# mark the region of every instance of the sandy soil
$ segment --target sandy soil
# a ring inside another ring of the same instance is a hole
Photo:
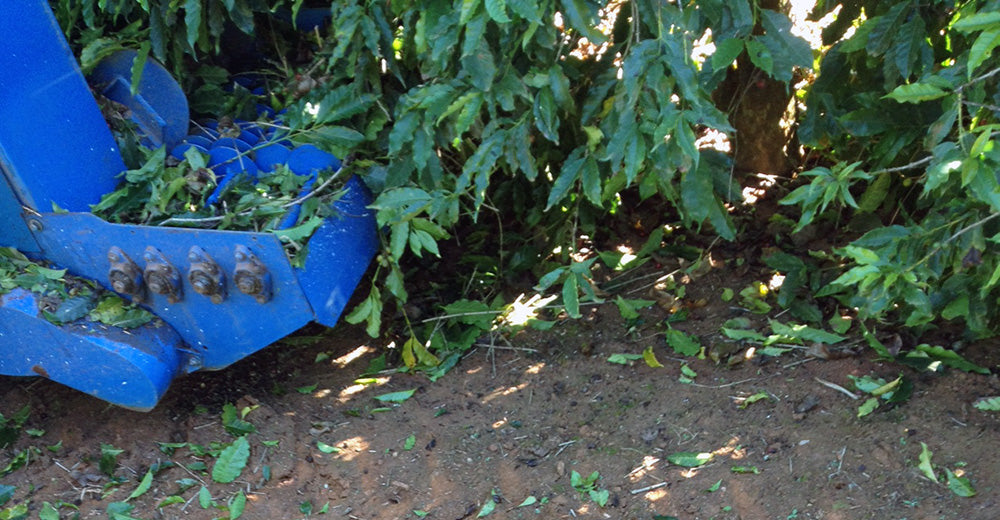
[[[419,375],[383,374],[362,385],[357,380],[384,343],[373,342],[359,329],[342,325],[319,342],[303,346],[275,345],[221,372],[196,374],[177,381],[161,404],[149,414],[126,411],[40,379],[0,378],[0,412],[9,419],[27,405],[31,411],[14,443],[0,452],[0,469],[28,454],[27,464],[0,478],[14,493],[1,510],[27,505],[27,518],[83,518],[100,517],[139,488],[149,468],[159,466],[146,491],[127,501],[133,518],[226,518],[242,507],[241,518],[458,519],[468,518],[775,519],[994,519],[1000,497],[1000,417],[971,407],[978,397],[1000,394],[998,378],[949,370],[942,374],[918,373],[898,365],[875,362],[870,350],[831,361],[811,358],[802,350],[772,358],[760,357],[732,366],[674,355],[654,327],[629,335],[613,305],[604,305],[577,321],[563,321],[549,333],[523,332],[494,347],[473,350],[450,374],[434,383]],[[894,378],[902,373],[914,383],[911,400],[858,419],[858,402],[816,379],[850,388],[849,375]],[[230,402],[256,430],[246,436],[251,455],[233,483],[214,481],[215,454],[236,438],[224,428],[220,413]],[[674,325],[712,345],[722,322],[732,316],[725,305],[712,304],[693,310],[688,321]],[[979,343],[963,349],[965,357],[995,370],[999,361],[997,343]],[[652,345],[664,367],[650,368],[641,359],[625,366],[606,361],[614,353],[638,353]],[[946,469],[969,480],[977,494],[964,499],[946,486]],[[669,463],[671,455],[711,452],[710,462],[693,469]],[[934,453],[930,459],[940,483],[933,482],[918,468],[923,443]],[[120,450],[110,476],[100,471],[102,444]],[[408,389],[416,392],[401,403],[383,403],[373,397]],[[599,476],[585,492],[573,487],[573,473]],[[706,278],[706,293],[716,294],[726,278]],[[697,374],[690,383],[680,382],[682,362]],[[666,315],[655,307],[645,316],[652,325]],[[766,397],[748,405],[745,398],[762,392]],[[160,443],[179,443],[172,452]]]

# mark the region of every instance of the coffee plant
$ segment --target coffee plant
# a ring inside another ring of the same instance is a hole
[[[385,303],[394,302],[406,318],[418,271],[429,266],[468,272],[466,288],[487,287],[511,273],[530,272],[536,280],[558,270],[564,300],[597,299],[579,251],[582,237],[591,236],[626,204],[655,199],[686,227],[737,241],[747,232],[734,217],[757,113],[750,95],[762,93],[796,109],[785,159],[801,173],[780,180],[790,193],[782,200],[798,231],[810,227],[830,230],[834,248],[824,256],[835,272],[812,277],[813,260],[773,255],[770,265],[796,270],[790,285],[781,305],[832,296],[864,317],[922,329],[940,320],[960,320],[974,336],[995,331],[1000,261],[994,253],[1000,240],[997,131],[1000,28],[1000,1],[820,1],[809,18],[833,17],[813,46],[799,36],[778,1],[536,0],[345,0],[329,4],[330,26],[306,32],[280,25],[304,7],[302,1],[53,0],[54,9],[86,69],[111,50],[128,47],[167,63],[195,99],[222,99],[233,73],[252,71],[268,82],[268,100],[295,134],[349,159],[344,168],[363,177],[377,194],[373,206],[385,238],[368,295],[346,319],[379,334]],[[226,49],[231,35],[262,49],[255,68],[240,67]],[[413,344],[448,350],[447,326],[417,330],[407,323]],[[744,153],[724,153],[704,146],[705,137],[726,134]],[[485,308],[502,315],[504,305],[485,289],[480,296]],[[438,358],[421,346],[408,360],[433,364]]]

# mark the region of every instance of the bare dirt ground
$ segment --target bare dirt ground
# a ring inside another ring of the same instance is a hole
[[[15,442],[0,453],[0,470],[28,453],[27,464],[0,478],[0,483],[15,489],[0,511],[27,505],[26,518],[227,518],[246,500],[241,518],[458,519],[468,518],[763,519],[995,519],[1000,499],[1000,416],[972,408],[975,398],[1000,394],[998,378],[953,371],[930,375],[874,361],[871,350],[836,360],[811,359],[802,350],[774,358],[757,358],[731,367],[704,359],[684,359],[697,375],[690,384],[681,382],[681,362],[653,331],[629,335],[612,304],[594,308],[583,320],[562,322],[548,333],[524,332],[510,338],[509,348],[477,348],[446,376],[433,384],[421,375],[383,374],[367,385],[356,382],[380,347],[355,327],[341,326],[314,345],[275,345],[221,372],[191,375],[176,382],[162,403],[151,413],[128,412],[43,380],[0,378],[0,412],[8,419],[28,405],[31,411]],[[820,383],[817,378],[850,388],[849,375],[895,379],[901,372],[914,382],[911,400],[858,419],[858,401]],[[233,483],[212,480],[217,450],[234,441],[219,417],[225,403],[232,403],[257,430],[247,435],[250,457]],[[711,346],[732,310],[715,298],[677,326]],[[962,352],[968,359],[995,370],[1000,362],[996,342],[969,345]],[[607,362],[609,354],[639,353],[652,344],[664,368],[650,368],[641,359],[627,366]],[[667,457],[682,452],[713,453],[710,462],[694,469],[671,464]],[[968,480],[977,493],[968,499],[954,495],[946,485],[945,468]],[[105,510],[141,490],[144,474],[159,464],[147,490],[130,500],[127,516],[109,515]],[[706,295],[738,284],[715,272],[700,282]],[[931,462],[941,483],[932,482],[918,467],[923,442],[933,453]],[[119,449],[111,478],[98,469],[103,447]],[[589,488],[604,506],[573,486],[572,474],[600,476]],[[413,397],[396,404],[377,401],[374,396],[415,389]],[[662,309],[646,310],[649,324],[666,317]],[[746,397],[762,392],[769,397],[741,407]],[[160,443],[180,445],[172,452]]]

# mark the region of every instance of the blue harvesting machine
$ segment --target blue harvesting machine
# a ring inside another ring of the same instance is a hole
[[[192,371],[221,369],[313,322],[334,326],[375,253],[378,243],[374,213],[367,207],[372,196],[357,178],[349,179],[334,211],[311,235],[304,264],[294,267],[275,233],[231,231],[108,223],[90,212],[90,207],[116,188],[125,165],[94,96],[45,0],[0,1],[0,237],[0,247],[14,248],[31,259],[92,281],[151,312],[159,319],[137,328],[123,329],[83,319],[60,325],[48,320],[38,308],[40,295],[18,287],[0,295],[0,375],[45,377],[120,406],[141,411],[153,409],[175,377]],[[152,143],[172,147],[185,144],[189,121],[187,102],[173,78],[150,60],[135,93],[130,89],[129,61],[122,63],[100,65],[94,74],[103,75],[104,95],[128,106],[136,123]]]

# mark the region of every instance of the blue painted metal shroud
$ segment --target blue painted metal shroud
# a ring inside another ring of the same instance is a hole
[[[116,176],[125,168],[112,136],[45,0],[24,1],[0,3],[0,246],[17,248],[25,254],[99,283],[143,305],[162,320],[128,331],[82,319],[69,325],[55,326],[41,316],[35,294],[18,289],[0,296],[0,375],[44,376],[113,403],[137,410],[150,410],[164,394],[174,376],[195,370],[223,368],[314,321],[333,327],[375,253],[378,242],[368,189],[357,178],[348,180],[344,195],[334,204],[337,215],[326,220],[310,238],[304,268],[293,268],[275,234],[111,224],[89,213],[89,207],[117,186]],[[156,98],[177,85],[150,61],[150,78],[130,107],[137,112],[154,144],[176,145],[184,133],[177,130],[177,96],[165,101]],[[120,92],[123,86],[112,77],[111,86]]]

